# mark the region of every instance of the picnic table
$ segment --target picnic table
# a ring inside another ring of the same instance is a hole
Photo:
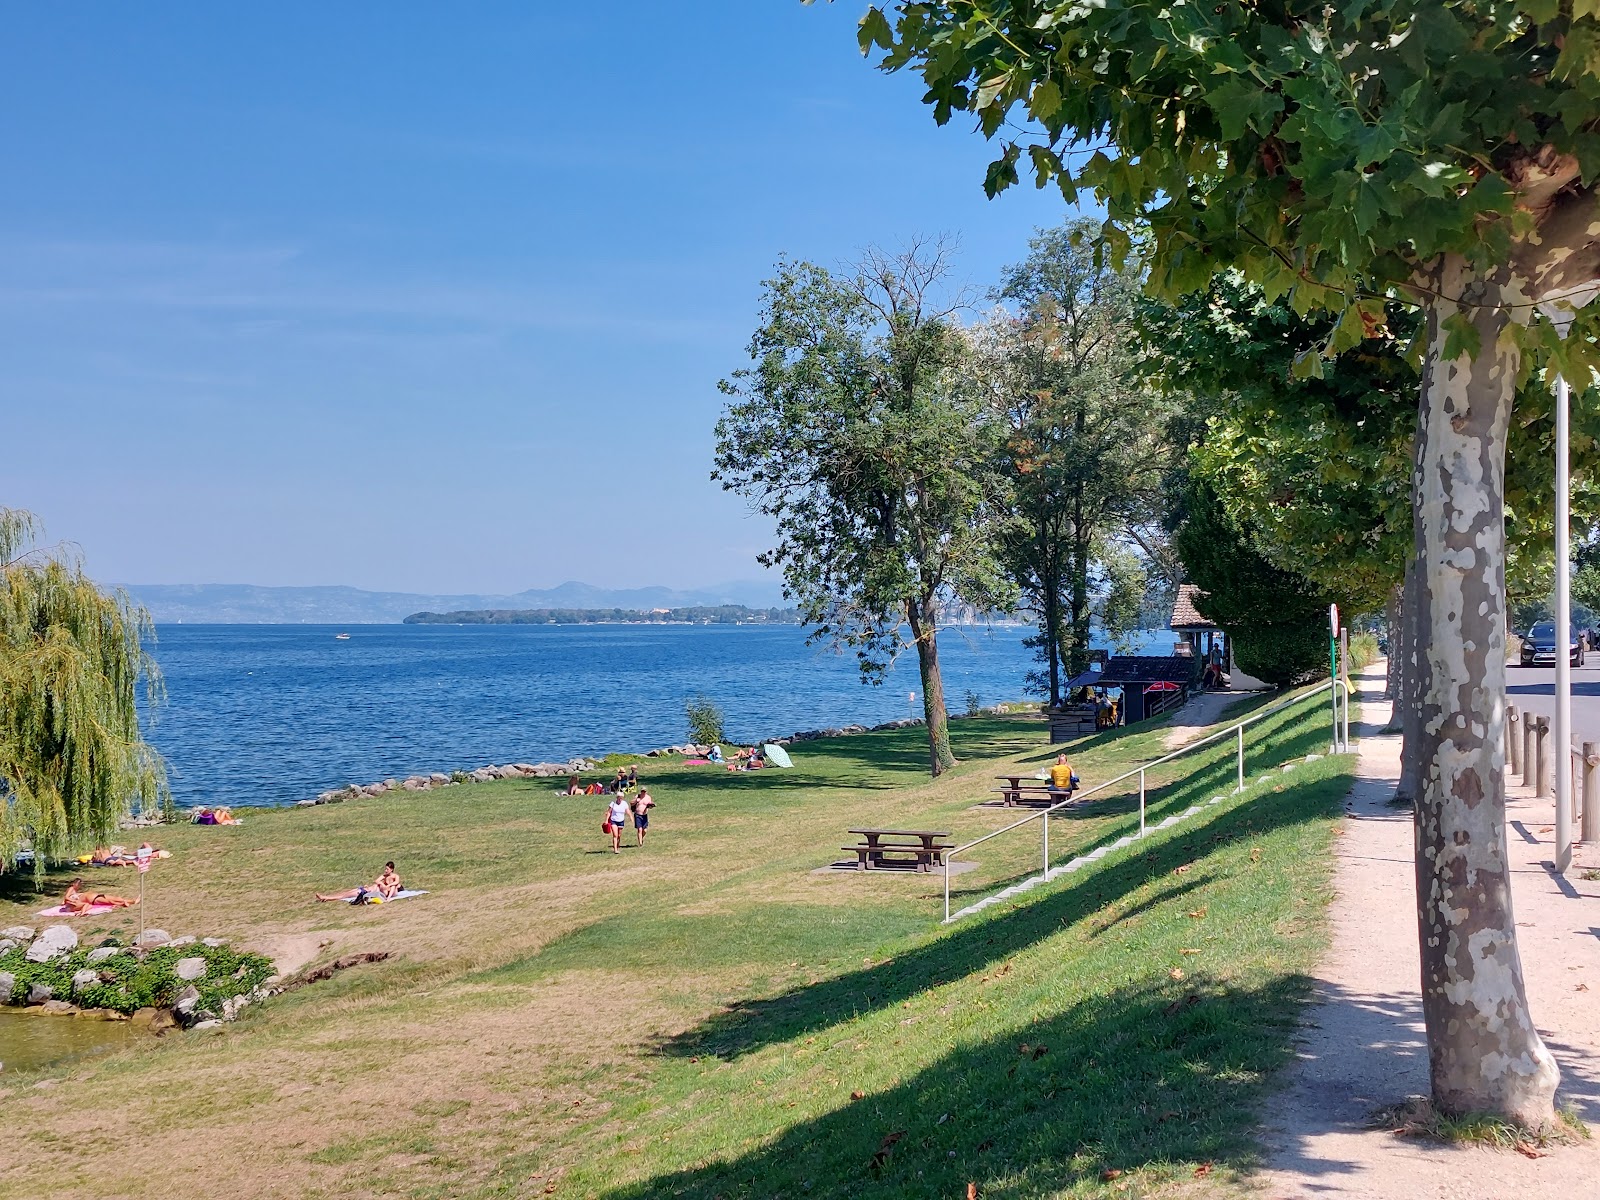
[[[901,830],[866,828],[853,828],[846,831],[863,838],[860,844],[841,848],[857,854],[857,870],[862,871],[890,865],[900,866],[913,865],[919,871],[931,871],[942,851],[952,848],[952,844],[943,840],[950,836],[947,831]]]
[[[1058,789],[1047,781],[1024,775],[1003,775],[995,777],[1004,782],[1006,786],[992,789],[1001,793],[1004,806],[1048,807],[1070,797],[1075,789]]]

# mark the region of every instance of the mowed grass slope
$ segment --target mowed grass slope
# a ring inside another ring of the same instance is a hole
[[[941,930],[939,877],[816,872],[859,825],[945,828],[964,841],[1016,815],[973,808],[1011,762],[1031,771],[1052,758],[1040,722],[981,717],[954,724],[960,769],[929,783],[916,729],[801,745],[793,771],[748,775],[641,764],[660,802],[647,846],[610,855],[596,800],[557,797],[548,781],[505,782],[297,811],[247,812],[245,827],[163,830],[174,855],[147,878],[148,920],[175,933],[219,934],[297,957],[389,949],[396,957],[276,999],[220,1034],[178,1037],[58,1072],[61,1087],[0,1075],[0,1098],[14,1142],[31,1150],[0,1165],[0,1196],[164,1196],[176,1177],[261,1196],[522,1196],[963,1195],[969,1179],[991,1196],[1131,1195],[1247,1162],[1249,1113],[1262,1079],[1287,1053],[1289,1029],[1319,942],[1333,820],[1348,783],[1346,758],[1301,767],[1007,908]],[[1252,745],[1252,770],[1326,747],[1324,710],[1315,699],[1268,721]],[[431,896],[373,909],[314,904],[309,893],[369,879],[387,857]],[[1137,823],[1128,792],[1054,824],[1056,861]],[[967,899],[1038,868],[1033,830],[976,851],[979,869],[956,880]],[[1090,783],[1160,753],[1161,729],[1091,740],[1072,757]],[[1201,755],[1202,775],[1163,788],[1152,774],[1151,820],[1232,786],[1231,746]],[[0,902],[0,926],[45,904],[12,883]],[[123,916],[77,924],[85,938],[131,928]],[[128,1172],[129,1146],[162,1171]],[[133,873],[100,872],[109,881],[135,887]]]

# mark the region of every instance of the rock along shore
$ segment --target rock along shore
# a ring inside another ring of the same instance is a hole
[[[373,798],[396,792],[422,792],[469,784],[521,778],[564,778],[597,770],[601,760],[579,756],[564,762],[516,763],[483,766],[470,770],[419,774],[326,790],[315,797],[294,802],[293,807],[310,807],[364,798]],[[800,731],[781,737],[761,739],[757,744],[789,745],[828,738],[920,726],[924,724],[923,718],[903,718],[868,727],[859,724]],[[684,743],[650,750],[629,757],[655,759],[703,757],[711,751],[711,744]],[[1004,711],[1006,706],[997,706],[993,711]]]

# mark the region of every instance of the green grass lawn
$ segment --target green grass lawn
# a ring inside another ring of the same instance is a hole
[[[177,933],[218,934],[301,959],[384,948],[397,956],[271,1001],[219,1034],[169,1038],[55,1072],[61,1086],[38,1090],[27,1076],[0,1075],[9,1131],[34,1152],[0,1165],[0,1196],[169,1195],[174,1173],[213,1193],[246,1189],[256,1196],[962,1196],[971,1181],[987,1196],[1135,1196],[1234,1173],[1250,1163],[1252,1115],[1266,1075],[1289,1055],[1289,1032],[1322,940],[1332,829],[1349,782],[1348,757],[1305,764],[1008,905],[942,928],[940,877],[821,872],[856,825],[941,828],[963,841],[1009,822],[1017,814],[974,807],[1011,763],[1031,771],[1053,758],[1039,721],[977,717],[953,724],[959,769],[930,783],[920,730],[890,731],[797,746],[795,770],[747,775],[641,763],[660,802],[647,846],[610,855],[595,800],[555,796],[551,781],[502,782],[297,811],[247,812],[243,828],[180,828],[163,834],[175,855],[147,878],[147,920]],[[1232,746],[1151,776],[1150,822],[1233,787]],[[1327,748],[1325,710],[1311,699],[1252,734],[1250,772]],[[1053,823],[1053,862],[1115,837],[1137,824],[1131,788]],[[978,869],[954,881],[963,903],[1039,870],[1034,827],[975,850]],[[370,910],[314,903],[310,892],[358,883],[391,856],[427,897]],[[1088,783],[1161,753],[1161,728],[1085,740],[1072,759]],[[5,880],[0,926],[48,903]],[[163,1173],[126,1174],[130,1145],[166,1164]],[[81,936],[127,932],[130,917],[79,923]]]

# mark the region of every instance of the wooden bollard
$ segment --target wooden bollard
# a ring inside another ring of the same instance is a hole
[[[1551,794],[1550,779],[1551,762],[1550,751],[1550,718],[1540,715],[1535,722],[1536,737],[1535,744],[1536,753],[1535,766],[1535,795],[1539,798],[1546,798]]]
[[[1600,843],[1600,770],[1600,756],[1595,742],[1584,742],[1582,748],[1581,762],[1582,766],[1582,808],[1580,840],[1592,847]]]
[[[1506,718],[1507,761],[1510,773],[1520,773],[1522,760],[1520,739],[1521,735],[1520,718],[1517,708],[1513,705],[1507,705]]]

